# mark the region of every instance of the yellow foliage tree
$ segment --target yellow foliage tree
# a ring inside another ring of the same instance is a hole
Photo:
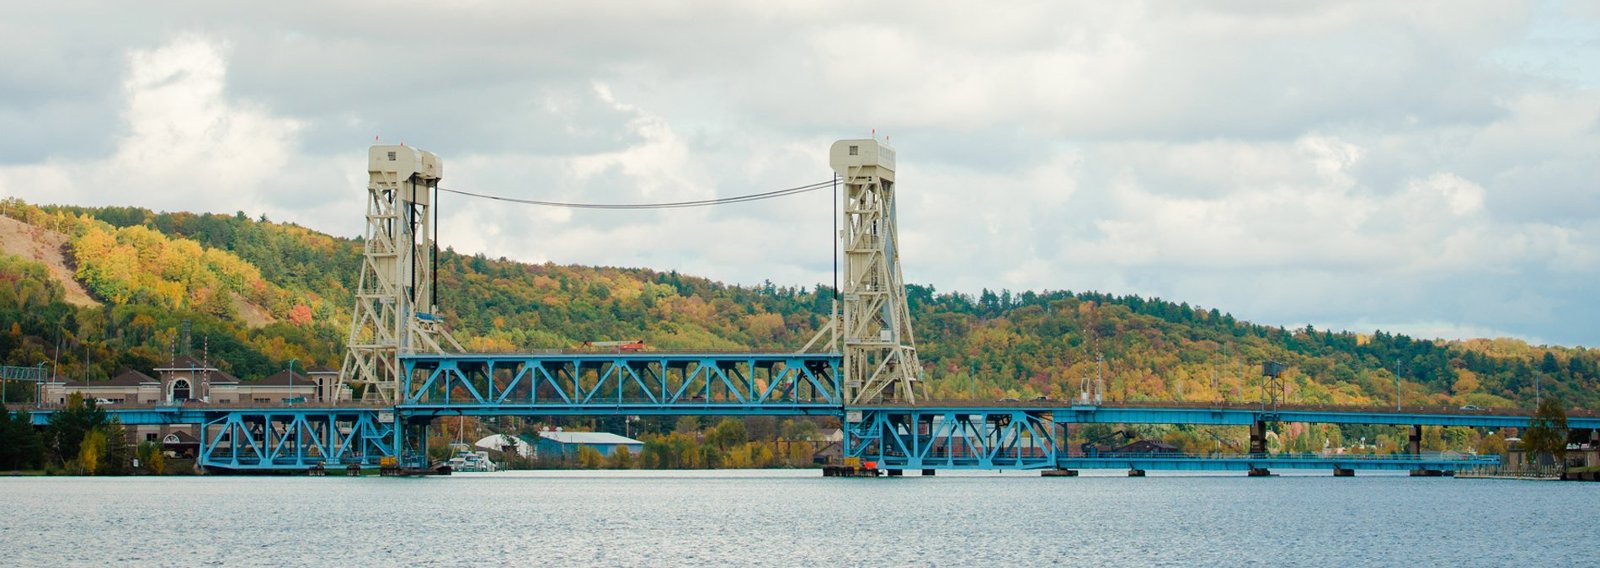
[[[589,446],[580,446],[577,452],[577,457],[580,467],[587,469],[599,469],[605,465],[606,461],[605,457],[597,450]]]
[[[636,465],[633,454],[626,445],[619,444],[614,447],[609,460],[607,460],[607,467],[614,469],[633,469]]]
[[[86,433],[81,444],[77,462],[79,473],[85,475],[93,475],[100,470],[100,458],[105,452],[108,443],[106,433],[98,427]]]
[[[1477,375],[1469,370],[1461,369],[1456,371],[1457,378],[1452,387],[1452,392],[1456,395],[1463,395],[1478,391],[1480,384]]]

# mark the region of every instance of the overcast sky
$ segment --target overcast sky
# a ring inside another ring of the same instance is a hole
[[[738,195],[830,179],[825,154],[831,140],[879,135],[899,151],[899,209],[906,279],[947,291],[1070,289],[1149,295],[1211,307],[1266,324],[1370,331],[1379,328],[1429,337],[1513,336],[1546,343],[1600,345],[1600,2],[1145,3],[1139,2],[414,2],[377,2],[26,2],[8,6],[0,34],[0,194],[41,202],[259,214],[347,237],[361,233],[366,147],[376,138],[433,150],[445,161],[445,187],[536,199],[620,203]],[[458,250],[526,260],[671,269],[738,283],[812,284],[831,281],[831,197],[818,194],[710,209],[617,213],[511,207],[444,196],[441,242]]]

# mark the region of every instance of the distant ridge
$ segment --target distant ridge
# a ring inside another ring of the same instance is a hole
[[[1544,396],[1559,396],[1577,408],[1600,408],[1600,353],[1593,349],[1532,346],[1517,340],[1433,341],[1382,332],[1362,335],[1313,329],[1286,329],[1241,322],[1224,312],[1156,299],[1091,292],[984,291],[976,295],[936,292],[932,287],[911,285],[908,292],[932,399],[1072,397],[1095,370],[1095,354],[1105,356],[1105,396],[1112,400],[1259,401],[1260,364],[1271,359],[1288,364],[1287,400],[1306,403],[1385,405],[1407,405],[1531,406],[1536,379]],[[55,361],[58,338],[70,346],[59,353],[63,376],[106,378],[125,367],[148,372],[169,353],[182,320],[194,321],[195,335],[209,337],[213,361],[246,381],[276,373],[292,358],[304,366],[338,367],[360,252],[359,242],[242,214],[159,213],[128,207],[33,206],[13,199],[0,202],[0,235],[5,235],[0,278],[35,282],[22,293],[0,294],[0,315],[17,333],[0,335],[6,365]],[[795,349],[820,325],[833,297],[827,286],[732,286],[672,271],[524,263],[445,250],[440,257],[440,301],[445,319],[470,351],[502,351],[572,347],[586,341],[641,339],[654,349]]]

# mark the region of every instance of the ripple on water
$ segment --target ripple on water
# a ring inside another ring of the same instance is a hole
[[[669,565],[1071,565],[1242,566],[1587,564],[1586,531],[1594,519],[1595,484],[1406,478],[1374,475],[1354,478],[1199,476],[1041,478],[1023,475],[877,479],[823,479],[816,471],[636,472],[529,472],[414,479],[326,477],[0,478],[7,515],[0,515],[0,555],[9,565],[244,566],[412,564]]]

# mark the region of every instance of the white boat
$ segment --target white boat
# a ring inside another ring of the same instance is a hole
[[[444,463],[450,467],[452,472],[493,472],[498,470],[498,466],[489,457],[487,452],[483,451],[475,452],[460,452]]]

